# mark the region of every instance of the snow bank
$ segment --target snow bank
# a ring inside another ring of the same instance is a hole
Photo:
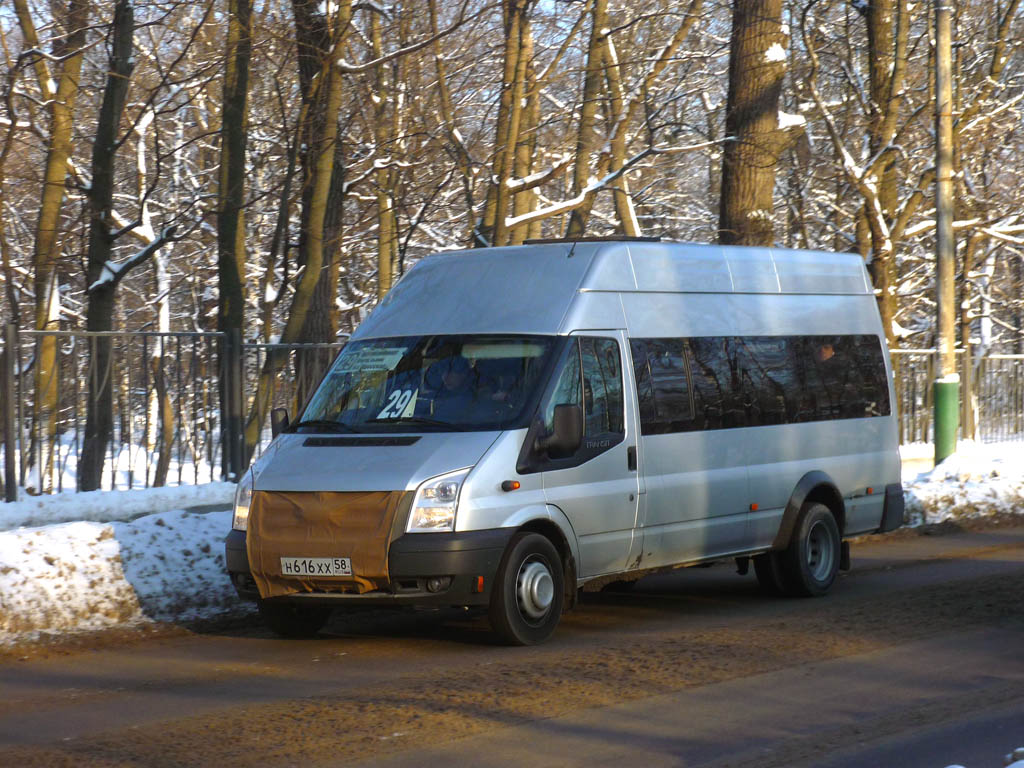
[[[201,514],[178,511],[148,515],[129,523],[76,522],[0,533],[0,643],[29,639],[47,634],[125,626],[153,620],[185,621],[216,616],[232,610],[244,610],[224,570],[223,539],[230,527],[232,513],[226,510]]]
[[[977,444],[971,441],[963,441],[958,444],[957,452],[935,468],[918,474],[906,473],[903,480],[906,505],[907,524],[914,526],[954,519],[986,517],[1001,514],[1021,514],[1024,510],[1024,443]]]
[[[84,493],[69,491],[53,495],[33,496],[22,494],[18,502],[0,503],[0,531],[30,526],[38,526],[75,521],[93,521],[98,522],[129,521],[143,515],[197,506],[214,505],[231,506],[235,487],[233,483],[219,482],[200,485],[141,489],[126,491],[96,491]]]
[[[1024,747],[1019,747],[1004,757],[1004,765],[1008,768],[1024,768]],[[945,768],[964,768],[964,766],[956,765],[950,765]]]

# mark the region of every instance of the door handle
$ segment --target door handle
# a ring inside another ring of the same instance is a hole
[[[627,449],[627,468],[631,471],[636,471],[638,467],[637,456],[637,450],[636,446],[629,446]]]

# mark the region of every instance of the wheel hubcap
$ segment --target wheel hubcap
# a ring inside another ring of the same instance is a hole
[[[811,574],[817,581],[823,581],[829,577],[832,571],[836,556],[835,543],[824,523],[816,522],[808,533],[806,558],[808,567]]]
[[[517,577],[517,601],[521,612],[523,616],[533,620],[538,620],[543,618],[549,610],[554,597],[554,581],[548,568],[544,563],[537,560],[531,560],[522,564]]]

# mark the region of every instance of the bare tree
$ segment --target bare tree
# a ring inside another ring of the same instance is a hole
[[[769,246],[773,244],[774,193],[775,169],[784,144],[779,122],[779,103],[786,66],[788,39],[781,22],[782,0],[739,0],[734,4],[729,64],[729,87],[725,118],[725,133],[732,140],[725,145],[723,158],[719,228],[719,243]]]
[[[21,31],[29,50],[34,52],[34,66],[41,98],[48,107],[50,122],[45,173],[37,224],[33,261],[33,278],[35,293],[35,329],[40,330],[55,330],[59,319],[60,296],[57,279],[59,221],[65,194],[65,180],[70,153],[75,100],[78,94],[89,9],[86,0],[67,0],[62,21],[65,32],[55,38],[51,57],[46,57],[41,50],[37,33],[26,0],[13,0]],[[52,451],[56,434],[57,389],[56,337],[45,336],[38,340],[35,364],[34,420],[38,427],[35,433],[48,444],[43,452],[42,466],[38,466],[40,492],[50,487],[49,475],[55,470]],[[56,81],[51,73],[51,64],[60,66]]]

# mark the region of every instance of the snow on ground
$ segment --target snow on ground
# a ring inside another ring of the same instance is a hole
[[[956,519],[985,517],[1001,514],[1024,514],[1024,441],[988,444],[961,441],[955,454],[936,467],[931,468],[931,463],[914,460],[923,453],[920,446],[906,446],[900,450],[904,458],[903,480],[907,524],[913,526],[936,523]],[[931,456],[932,446],[928,445],[924,457]]]
[[[1006,768],[1024,768],[1024,747],[1018,747],[1012,752],[1004,756],[1004,760],[1003,761]],[[956,765],[950,765],[945,768],[964,768],[964,766]]]
[[[18,502],[0,503],[0,531],[24,527],[76,521],[93,521],[98,522],[129,521],[142,515],[198,506],[214,505],[229,506],[232,501],[235,487],[233,483],[218,482],[199,485],[114,491],[96,491],[81,493],[70,491],[52,495],[30,496],[21,491]]]
[[[109,490],[127,490],[147,487],[154,482],[159,455],[156,450],[146,448],[137,441],[118,446],[116,455],[106,459],[100,487]],[[177,445],[169,461],[166,484],[172,486],[208,484],[220,475],[219,456],[211,445],[203,443],[185,447]],[[71,430],[58,437],[51,468],[47,475],[47,488],[59,491],[73,491],[77,485],[79,454],[82,449],[80,436]],[[32,489],[41,488],[38,466],[42,463],[40,456],[27,471],[25,485]],[[23,456],[16,450],[15,455],[16,463],[20,468]],[[0,458],[7,448],[0,444]]]
[[[196,486],[32,497],[0,506],[0,644],[51,634],[137,624],[149,621],[189,621],[252,608],[238,600],[224,570],[223,540],[230,527],[230,506],[234,486],[227,482]],[[1024,441],[998,444],[960,443],[958,453],[933,470],[930,466],[931,445],[904,447],[904,486],[909,526],[1001,513],[1024,514]],[[203,505],[219,505],[217,512],[182,510]]]
[[[177,511],[149,515],[130,522],[103,523],[82,521],[0,532],[0,644],[50,634],[131,625],[149,621],[189,621],[247,609],[238,599],[224,571],[223,539],[231,525],[230,510],[201,513]]]

